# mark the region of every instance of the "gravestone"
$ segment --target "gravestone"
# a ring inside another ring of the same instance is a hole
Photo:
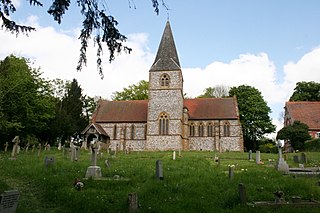
[[[110,163],[108,159],[106,159],[105,162],[106,167],[109,168],[111,167]]]
[[[46,156],[44,161],[45,167],[49,167],[47,166],[52,165],[55,163],[55,158],[54,157],[50,157]]]
[[[278,156],[279,154],[278,158],[279,157],[277,162],[276,165],[276,169],[279,171],[283,171],[281,172],[288,173],[289,171],[289,167],[288,165],[282,156],[281,142],[279,140],[277,145],[278,149]]]
[[[260,158],[260,151],[256,151],[256,163],[259,164],[260,164],[261,159]]]
[[[34,152],[35,146],[35,144],[33,144],[32,148],[32,152]]]
[[[302,164],[306,164],[307,162],[307,158],[305,153],[301,153],[301,162]]]
[[[294,155],[293,158],[294,163],[299,163],[299,159],[298,155]]]
[[[246,204],[247,202],[246,190],[244,185],[243,183],[239,183],[238,187],[239,191],[239,195],[241,204]]]
[[[11,155],[11,158],[9,159],[16,159],[18,148],[19,145],[18,145],[20,142],[19,136],[15,136],[13,140],[12,139],[12,143],[14,143]]]
[[[40,156],[41,150],[41,146],[42,148],[41,143],[39,143],[38,148],[38,157]]]
[[[229,165],[229,180],[232,180],[234,176],[234,165]]]
[[[29,146],[30,146],[29,141],[26,145],[25,152],[28,152]]]
[[[59,142],[58,145],[58,150],[60,151],[62,148],[61,142]]]
[[[18,204],[19,194],[18,190],[7,190],[9,191],[4,191],[4,193],[0,195],[0,213],[15,213]]]
[[[128,194],[128,203],[129,211],[130,213],[132,212],[136,212],[138,208],[138,198],[137,193],[133,192],[135,193],[132,193]]]
[[[7,149],[9,145],[7,141],[4,145],[4,152],[7,152]]]
[[[253,161],[252,156],[252,150],[249,150],[248,156],[248,160],[251,161]]]
[[[173,160],[177,159],[176,158],[176,153],[177,152],[173,151]]]
[[[98,178],[102,177],[101,167],[97,166],[97,156],[98,148],[97,148],[94,143],[91,147],[92,151],[91,158],[91,166],[88,167],[86,173],[85,177],[88,178]]]
[[[162,162],[161,160],[157,160],[156,163],[156,179],[159,180],[163,180],[163,169]]]

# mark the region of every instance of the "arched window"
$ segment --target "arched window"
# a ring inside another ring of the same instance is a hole
[[[117,133],[117,125],[114,125],[113,134],[113,139],[116,139]]]
[[[159,135],[168,135],[169,129],[169,122],[168,115],[164,112],[162,112],[159,117]]]
[[[224,122],[223,129],[223,133],[225,137],[229,137],[230,135],[230,126],[229,122]]]
[[[203,137],[204,135],[204,128],[203,123],[200,123],[198,128],[199,136],[199,137]]]
[[[191,123],[189,129],[189,134],[190,136],[194,136],[195,134],[195,128],[194,123]]]
[[[131,139],[133,140],[134,139],[135,131],[135,127],[132,123],[131,128]]]
[[[168,74],[163,74],[161,77],[160,82],[161,80],[160,85],[163,87],[168,87],[169,85],[170,79]]]
[[[208,137],[212,137],[213,135],[213,127],[212,123],[208,123],[207,130],[207,135]]]

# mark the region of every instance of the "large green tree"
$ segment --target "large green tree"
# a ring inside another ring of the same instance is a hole
[[[275,125],[272,124],[269,114],[271,111],[266,102],[263,98],[260,91],[253,87],[246,85],[242,85],[237,87],[232,87],[229,92],[229,96],[236,96],[237,98],[240,117],[240,121],[242,126],[244,139],[244,145],[247,150],[256,150],[258,142],[265,134],[271,133],[275,131]]]
[[[315,81],[307,82],[301,81],[303,82],[300,82],[296,83],[296,86],[292,95],[290,98],[290,101],[320,101],[320,83],[314,82]]]
[[[123,45],[127,38],[119,32],[117,27],[118,21],[104,9],[108,8],[107,3],[111,1],[87,0],[79,0],[75,1],[67,0],[53,0],[47,11],[53,18],[56,21],[60,24],[64,15],[65,15],[72,3],[77,5],[83,17],[81,32],[79,38],[81,42],[79,62],[78,63],[77,69],[81,70],[84,64],[85,66],[87,61],[86,54],[87,48],[90,40],[93,39],[96,47],[97,62],[99,74],[103,77],[102,64],[103,43],[107,45],[110,56],[109,57],[110,62],[114,60],[115,54],[123,51],[130,52],[131,48]],[[0,0],[0,18],[1,28],[17,34],[22,33],[28,33],[36,29],[30,26],[18,25],[15,21],[10,19],[11,15],[17,10],[14,0]],[[166,7],[164,1],[165,0],[151,0],[152,5],[157,15],[159,12],[159,2]],[[43,7],[42,0],[29,0],[30,5],[41,7]]]
[[[200,98],[218,98],[227,97],[229,96],[229,92],[230,88],[228,86],[220,85],[216,85],[218,86],[210,87],[209,87],[205,89],[203,94],[197,97]]]
[[[112,96],[112,99],[115,100],[147,100],[148,98],[148,88],[149,84],[147,81],[143,80],[137,83],[139,84],[134,84],[129,86],[128,88],[124,88],[123,91],[117,92],[119,91],[114,92]]]
[[[308,129],[309,129],[307,125],[298,121],[293,121],[295,122],[291,125],[283,127],[277,134],[277,137],[275,138],[279,139],[288,140],[288,141],[294,150],[303,150],[305,141],[310,140],[311,138],[310,134],[308,133]]]
[[[40,139],[44,137],[43,132],[49,129],[48,123],[54,116],[54,100],[50,88],[50,83],[40,77],[41,74],[38,69],[31,68],[27,59],[23,58],[18,58],[12,55],[7,57],[2,61],[0,61],[0,137],[3,143],[16,135],[24,137],[36,136]]]

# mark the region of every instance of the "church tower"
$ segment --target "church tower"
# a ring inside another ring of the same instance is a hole
[[[167,21],[162,37],[155,60],[149,71],[149,97],[147,123],[147,133],[146,150],[177,150],[182,148],[182,127],[183,105],[183,78],[179,60],[174,41],[169,21]]]

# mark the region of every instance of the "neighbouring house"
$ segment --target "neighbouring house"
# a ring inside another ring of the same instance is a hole
[[[236,97],[222,98],[212,98],[184,99],[183,94],[183,76],[169,21],[167,22],[164,31],[155,60],[149,71],[149,89],[148,94],[149,100],[116,101],[100,100],[98,103],[91,122],[82,132],[87,143],[94,139],[108,143],[108,147],[114,150],[131,150],[140,151],[147,150],[151,151],[162,150],[214,150],[222,152],[227,151],[243,151],[243,137]]]
[[[305,124],[309,127],[309,133],[310,135],[313,139],[320,138],[320,102],[319,102],[298,101],[300,102],[286,102],[285,107],[284,126],[292,125],[295,121],[299,121]]]

